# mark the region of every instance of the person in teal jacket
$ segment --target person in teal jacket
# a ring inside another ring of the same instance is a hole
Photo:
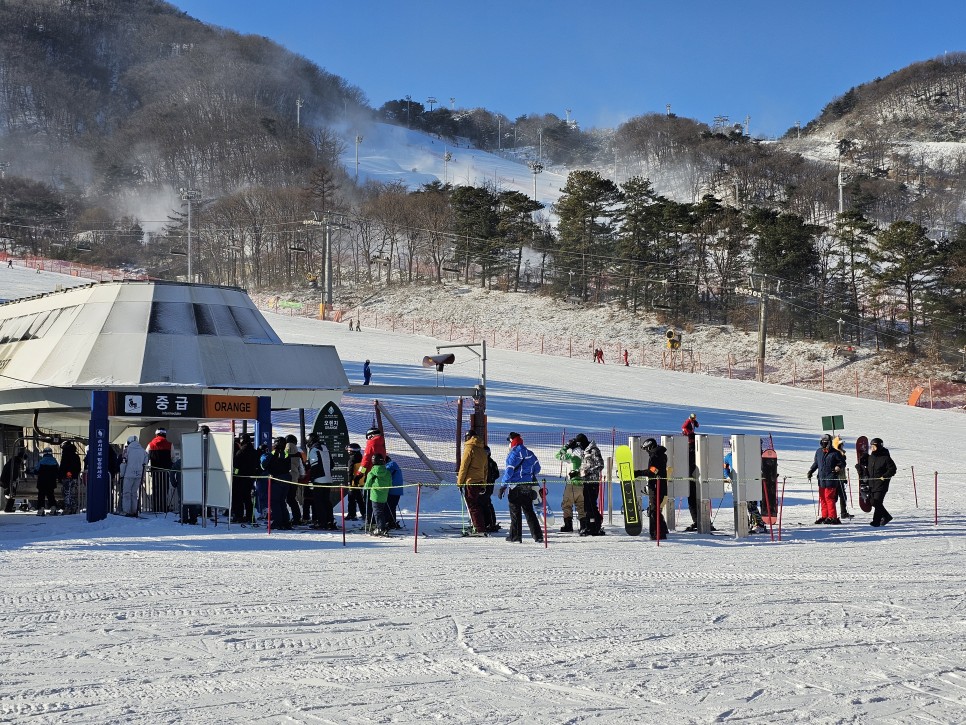
[[[376,521],[373,534],[379,536],[388,536],[391,523],[391,516],[388,503],[389,492],[392,487],[391,475],[386,466],[386,457],[380,453],[374,453],[371,460],[372,466],[366,476],[364,487],[368,492]]]

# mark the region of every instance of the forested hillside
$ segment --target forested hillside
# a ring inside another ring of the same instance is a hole
[[[750,137],[742,125],[718,118],[713,126],[668,114],[643,114],[614,129],[586,129],[548,113],[509,118],[492,109],[427,108],[409,98],[383,100],[374,108],[353,85],[266,39],[206,26],[160,0],[5,0],[0,3],[0,230],[6,252],[64,257],[104,264],[136,266],[162,278],[186,278],[190,210],[194,280],[261,288],[319,284],[329,255],[334,287],[376,287],[447,278],[519,292],[553,295],[583,305],[612,304],[679,324],[757,324],[757,306],[749,291],[767,296],[772,333],[876,344],[953,359],[966,341],[966,232],[962,226],[966,183],[966,158],[954,142],[962,135],[966,56],[956,54],[911,66],[835,99],[818,120],[774,143]],[[346,146],[376,119],[422,131],[427,139],[467,144],[517,159],[524,177],[548,167],[568,176],[552,208],[495,183],[473,188],[440,180],[414,189],[396,181],[358,183],[344,167]],[[927,144],[947,140],[941,154]]]

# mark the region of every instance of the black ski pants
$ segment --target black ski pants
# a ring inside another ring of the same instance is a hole
[[[600,483],[595,481],[585,481],[583,485],[584,501],[584,505],[587,521],[587,526],[588,532],[592,535],[599,533],[602,527],[602,516],[598,506],[598,501],[600,489]]]
[[[666,482],[648,481],[648,507],[649,535],[651,539],[656,539],[659,531],[661,540],[668,538],[668,528],[663,513],[663,507],[666,497]],[[660,485],[660,498],[658,495],[658,488]]]
[[[535,541],[543,541],[543,535],[539,520],[533,507],[535,490],[528,486],[517,486],[510,489],[507,497],[510,520],[509,539],[514,540],[522,540],[522,516],[526,517],[530,533]]]
[[[892,516],[886,509],[884,505],[884,499],[888,492],[888,482],[877,486],[871,493],[871,502],[873,509],[873,515],[872,524],[878,526],[891,520]]]

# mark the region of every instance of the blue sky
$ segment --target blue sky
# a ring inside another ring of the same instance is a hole
[[[448,105],[454,96],[457,108],[483,107],[515,118],[523,114],[554,113],[565,119],[567,108],[583,128],[613,127],[630,117],[671,108],[673,113],[709,123],[719,114],[741,123],[750,115],[752,135],[773,136],[816,117],[828,102],[851,88],[918,61],[965,49],[966,0],[931,0],[915,3],[886,0],[816,0],[812,2],[671,0],[484,0],[470,3],[457,0],[280,0],[252,2],[233,0],[175,0],[174,4],[196,19],[242,32],[266,36],[362,89],[373,106],[408,95],[425,103],[431,95]]]

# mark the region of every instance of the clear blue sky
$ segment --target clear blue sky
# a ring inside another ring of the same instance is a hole
[[[447,0],[175,0],[174,4],[196,19],[242,32],[264,35],[362,89],[373,107],[408,95],[423,102],[431,95],[448,105],[455,96],[457,108],[483,107],[515,118],[523,114],[554,113],[564,119],[568,107],[582,128],[613,127],[630,117],[671,107],[673,113],[709,123],[719,114],[737,122],[751,116],[751,134],[773,136],[816,117],[827,103],[851,87],[888,74],[914,62],[966,49],[966,0],[844,0],[798,3],[779,0]]]

